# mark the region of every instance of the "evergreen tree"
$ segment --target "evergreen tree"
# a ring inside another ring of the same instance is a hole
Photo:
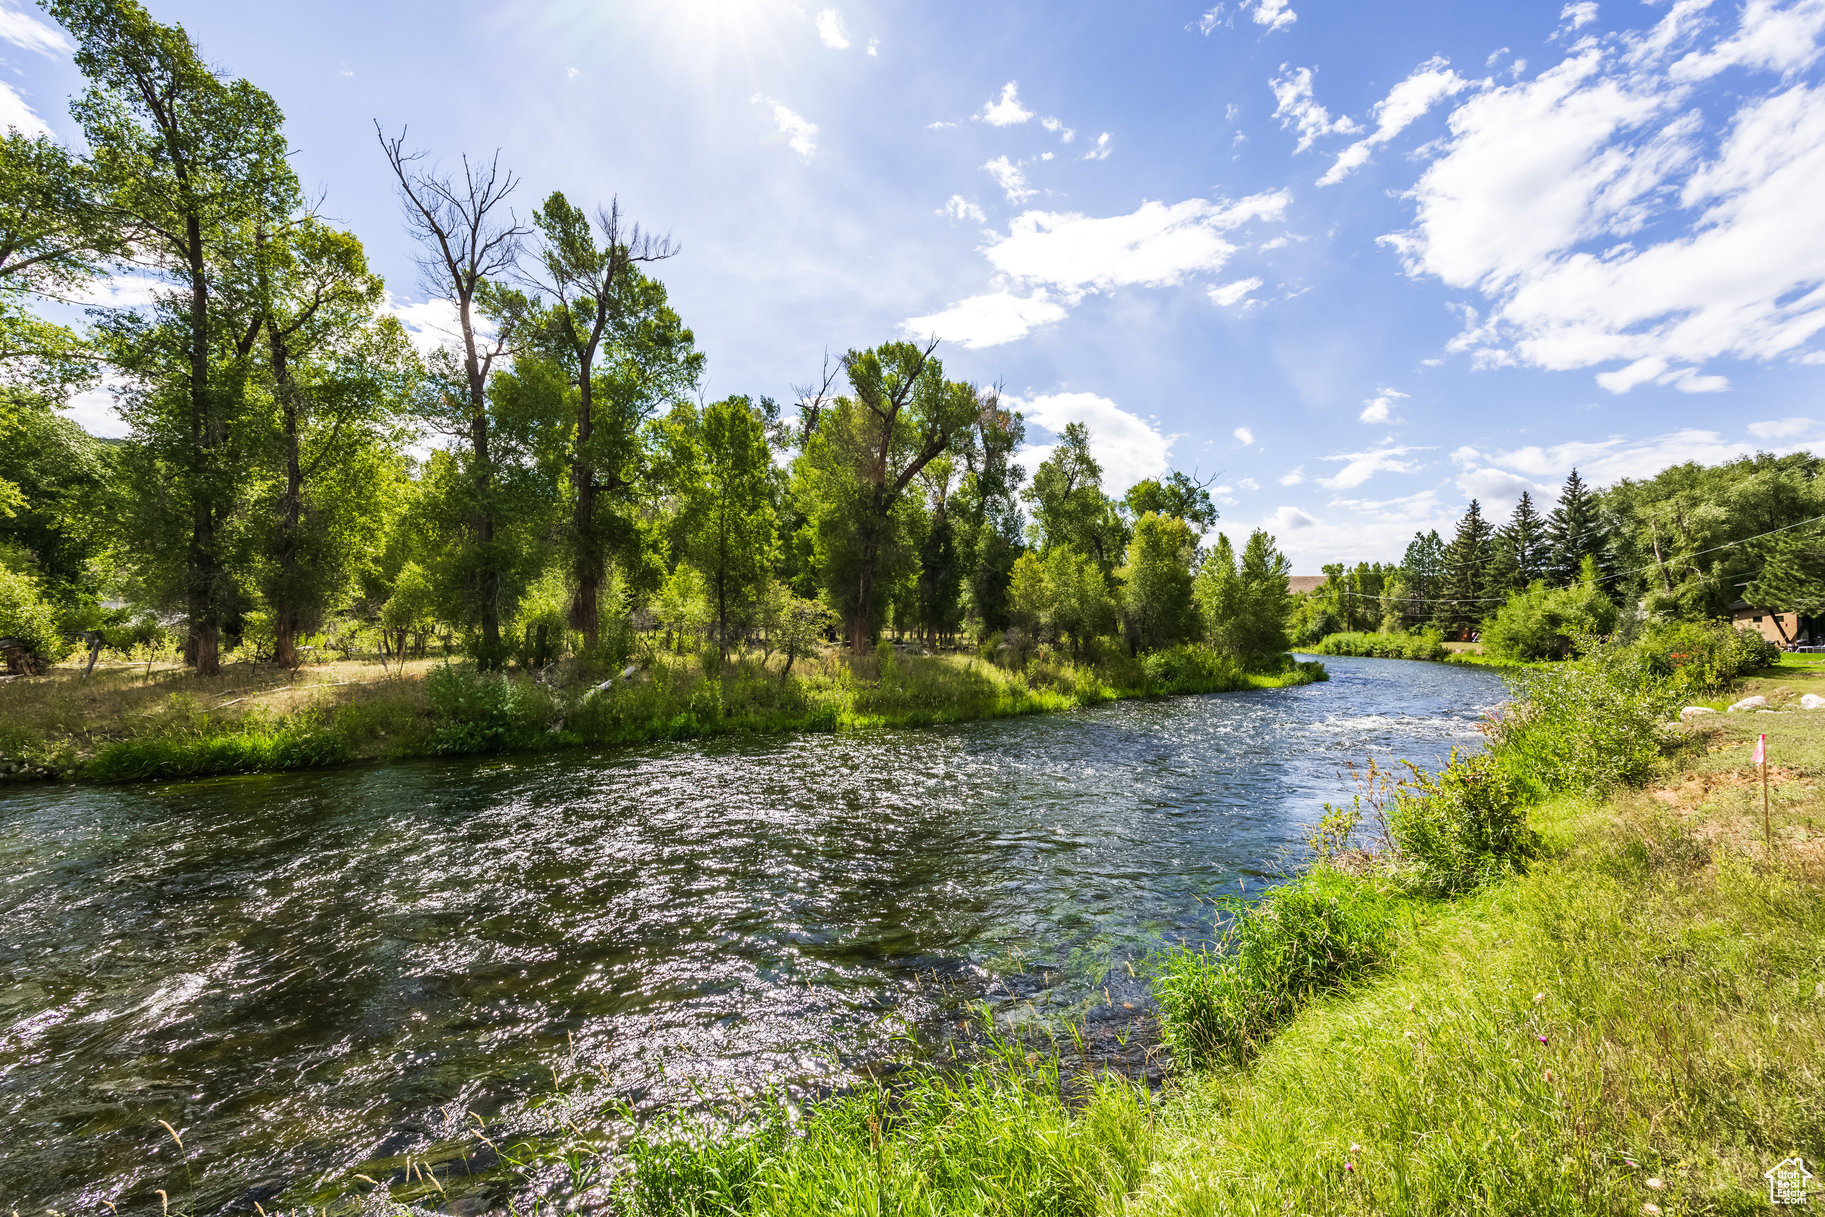
[[[1556,506],[1546,523],[1545,575],[1554,586],[1568,586],[1577,580],[1584,557],[1600,554],[1603,541],[1595,496],[1588,488],[1574,468],[1568,477]]]
[[[1473,499],[1459,522],[1455,537],[1445,555],[1445,568],[1437,620],[1448,633],[1458,637],[1467,637],[1494,606],[1488,603],[1492,531],[1482,515],[1478,501]]]
[[[1445,569],[1445,545],[1435,529],[1427,533],[1416,533],[1406,550],[1402,565],[1405,600],[1399,605],[1404,627],[1411,628],[1428,622],[1436,616],[1436,603],[1440,597]]]

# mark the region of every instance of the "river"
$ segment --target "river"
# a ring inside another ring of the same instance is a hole
[[[967,1000],[997,1003],[1006,1017],[1091,1019],[1146,1003],[1127,967],[1163,943],[1209,936],[1211,895],[1261,891],[1294,855],[1323,802],[1348,794],[1347,763],[1373,756],[1436,765],[1454,745],[1476,745],[1475,719],[1504,697],[1500,678],[1486,670],[1387,660],[1326,658],[1333,680],[1306,688],[1118,703],[1073,713],[922,729],[749,739],[121,787],[21,787],[0,798],[0,1209],[158,1212],[157,1187],[201,1214],[267,1207],[296,1187],[449,1137],[467,1109],[507,1125],[572,1053],[602,1076],[604,1090],[642,1104],[776,1083],[839,1084],[856,1063],[894,1052],[897,1038],[952,1024]],[[158,1120],[182,1130],[192,1173],[188,1180]]]

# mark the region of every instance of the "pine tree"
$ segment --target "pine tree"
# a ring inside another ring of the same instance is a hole
[[[1546,577],[1555,586],[1569,586],[1577,580],[1584,557],[1598,555],[1603,542],[1594,496],[1573,468],[1561,493],[1558,504],[1547,521]]]
[[[1467,638],[1493,606],[1483,603],[1488,598],[1492,532],[1481,512],[1479,503],[1473,498],[1458,525],[1456,535],[1446,553],[1441,602],[1436,620],[1451,635]]]
[[[1524,491],[1508,523],[1502,531],[1508,548],[1513,557],[1520,586],[1525,587],[1534,581],[1545,577],[1548,554],[1547,526],[1535,507],[1530,492]]]
[[[1417,533],[1405,552],[1402,567],[1408,600],[1400,606],[1403,619],[1409,627],[1424,622],[1432,617],[1434,603],[1441,595],[1440,589],[1444,572],[1444,543],[1436,531]]]

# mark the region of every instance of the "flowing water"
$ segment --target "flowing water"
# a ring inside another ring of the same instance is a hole
[[[1263,889],[1322,810],[1351,787],[1344,766],[1374,756],[1436,764],[1504,694],[1489,671],[1396,661],[1330,658],[1331,681],[1308,688],[1119,703],[1068,714],[866,734],[763,738],[111,788],[41,787],[0,800],[0,1209],[158,1212],[157,1188],[199,1213],[249,1210],[367,1161],[449,1139],[465,1110],[504,1122],[551,1085],[554,1061],[586,1060],[611,1093],[641,1104],[780,1083],[835,1084],[912,1033],[953,1025],[967,1000],[998,1002],[1004,1016],[1095,1020],[1146,1003],[1127,966],[1166,942],[1209,937],[1211,896]],[[188,1178],[159,1119],[184,1132]]]

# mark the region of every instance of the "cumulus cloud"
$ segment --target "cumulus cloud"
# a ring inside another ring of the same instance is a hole
[[[1359,422],[1371,424],[1395,423],[1405,421],[1394,416],[1395,403],[1407,398],[1407,394],[1392,388],[1383,388],[1374,396],[1365,400],[1364,407],[1359,416]]]
[[[1017,93],[1017,82],[1009,81],[1003,86],[999,99],[986,103],[982,111],[975,116],[977,120],[999,127],[1022,124],[1033,118],[1034,114],[1020,103]]]
[[[1399,252],[1408,271],[1483,295],[1489,306],[1451,345],[1483,364],[1521,364],[1556,370],[1595,369],[1599,385],[1616,394],[1650,382],[1688,392],[1721,392],[1729,380],[1703,366],[1720,359],[1804,360],[1818,354],[1814,340],[1825,325],[1825,181],[1825,87],[1792,76],[1817,62],[1825,29],[1825,0],[1750,0],[1721,35],[1702,26],[1703,0],[1678,0],[1650,32],[1585,37],[1563,61],[1528,81],[1484,88],[1452,113],[1449,131],[1412,191],[1414,227],[1382,239]],[[1780,75],[1775,81],[1732,78],[1729,88],[1704,85],[1725,68]]]
[[[750,101],[756,104],[763,104],[770,107],[776,127],[791,149],[807,160],[811,159],[817,148],[816,138],[818,127],[783,104],[757,92]]]
[[[1290,486],[1302,484],[1306,479],[1302,465],[1292,469],[1278,479],[1278,484],[1284,486]]]
[[[1342,464],[1342,468],[1333,476],[1318,478],[1319,484],[1331,489],[1352,489],[1361,485],[1376,474],[1384,472],[1401,473],[1415,473],[1420,467],[1418,462],[1407,459],[1411,454],[1427,450],[1423,447],[1385,445],[1364,451],[1328,456],[1322,459]]]
[[[936,213],[954,221],[968,220],[979,224],[986,221],[986,216],[980,206],[959,194],[953,194],[943,207],[939,208]]]
[[[1297,15],[1290,7],[1289,0],[1241,0],[1239,7],[1240,11],[1246,12],[1256,24],[1267,26],[1269,31],[1287,28],[1297,21]]]
[[[1062,320],[1067,314],[1066,309],[1043,292],[1024,297],[1004,290],[966,298],[938,313],[907,319],[900,328],[909,336],[921,338],[931,336],[957,343],[969,349],[979,349],[999,345],[1025,337],[1036,328]]]
[[[1021,204],[1039,192],[1029,186],[1023,170],[1019,165],[1004,155],[992,159],[980,167],[989,173],[1005,193],[1010,203]]]
[[[1243,477],[1237,483],[1238,487],[1244,490],[1251,491],[1258,491],[1259,485],[1253,477]]]
[[[1250,277],[1207,288],[1207,296],[1212,302],[1224,307],[1230,307],[1242,302],[1251,293],[1263,286],[1263,280],[1258,277]]]
[[[1814,435],[1825,431],[1825,426],[1810,418],[1786,418],[1788,419],[1760,421],[1749,424],[1747,432],[1756,439],[1768,440],[1793,439],[1804,435]]]
[[[1170,470],[1170,452],[1176,436],[1162,434],[1155,424],[1103,397],[1084,391],[1040,395],[1028,399],[1004,398],[1005,402],[1022,413],[1028,422],[1056,435],[1070,423],[1082,423],[1088,428],[1091,452],[1103,469],[1103,490],[1117,496],[1142,479],[1159,477]],[[1051,454],[1055,444],[1034,444],[1021,449],[1016,458],[1029,471]]]
[[[1254,436],[1251,429],[1245,426],[1234,428],[1232,434],[1235,439],[1244,445],[1252,445],[1254,442]]]
[[[1274,116],[1280,120],[1283,129],[1293,129],[1299,133],[1294,153],[1304,152],[1321,136],[1336,133],[1349,134],[1361,129],[1348,115],[1332,118],[1327,109],[1316,101],[1313,92],[1313,74],[1310,68],[1291,69],[1283,63],[1278,75],[1268,82],[1277,102]]]
[[[834,9],[824,9],[817,13],[814,21],[819,36],[824,45],[832,49],[843,50],[850,46],[850,40],[843,26],[839,13]]]
[[[1265,527],[1272,531],[1279,533],[1291,532],[1314,527],[1320,523],[1317,519],[1301,509],[1288,505],[1281,505],[1265,520]]]
[[[1560,14],[1562,32],[1574,32],[1595,21],[1598,14],[1598,5],[1592,0],[1576,0],[1576,2],[1566,4]]]
[[[55,58],[72,54],[75,46],[60,27],[42,20],[33,13],[0,3],[0,39],[28,51]]]
[[[1470,82],[1448,67],[1448,61],[1441,57],[1433,57],[1392,88],[1387,96],[1372,108],[1371,115],[1376,121],[1376,128],[1366,136],[1347,147],[1318,181],[1319,186],[1334,184],[1367,162],[1374,148],[1388,143],[1439,102],[1469,87]]]
[[[27,136],[34,136],[51,134],[50,128],[8,82],[0,81],[0,130],[15,128]]]

